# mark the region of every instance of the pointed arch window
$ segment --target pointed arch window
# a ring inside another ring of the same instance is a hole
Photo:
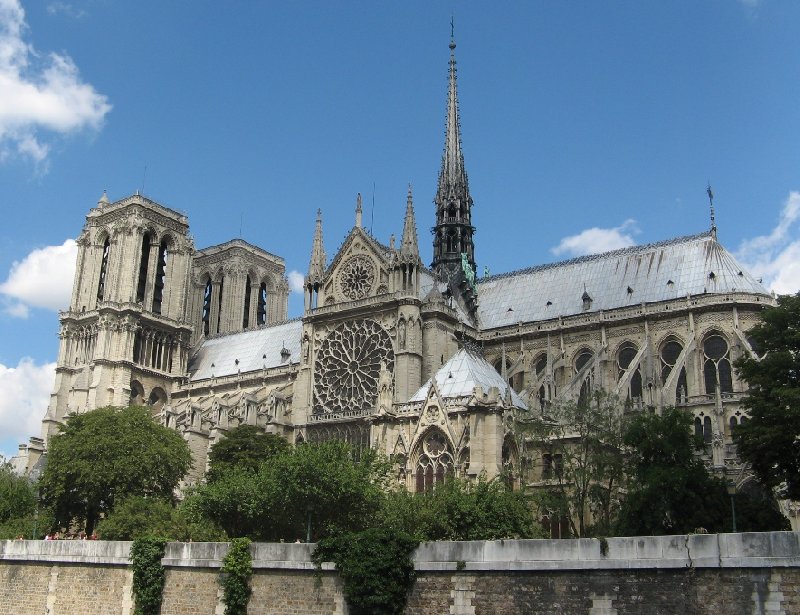
[[[202,314],[201,318],[202,322],[204,335],[208,336],[210,331],[210,316],[212,299],[213,287],[211,279],[209,277],[204,288]]]
[[[730,349],[727,341],[721,334],[714,332],[705,338],[703,343],[704,363],[704,377],[706,394],[711,395],[715,394],[718,385],[721,393],[732,393],[733,389],[730,356]]]
[[[103,247],[101,264],[97,294],[97,300],[102,301],[104,297],[106,279],[108,270],[108,264],[110,252],[110,241],[108,237],[106,237]]]
[[[638,364],[632,368],[632,364],[638,352],[637,347],[631,342],[625,342],[620,348],[617,355],[618,373],[618,380],[622,379],[630,369],[634,369],[629,382],[627,394],[627,400],[631,401],[641,399],[642,395],[642,379],[640,366]]]
[[[217,313],[217,317],[216,328],[215,332],[218,333],[221,331],[221,327],[223,307],[224,275],[220,279],[218,286]]]
[[[159,247],[157,266],[154,288],[152,310],[156,314],[161,314],[162,303],[166,280],[166,268],[168,256],[168,245],[167,240],[162,240]]]
[[[251,297],[251,291],[252,293],[251,285],[252,283],[249,274],[246,279],[245,287],[244,302],[242,325],[242,329],[247,329],[249,325],[249,320]]]
[[[149,258],[151,247],[151,236],[149,232],[143,234],[140,255],[139,270],[136,294],[136,302],[141,303],[144,301],[149,263]]]
[[[665,385],[683,350],[682,344],[674,338],[669,338],[663,345],[660,352],[661,372],[661,381],[663,387]],[[685,366],[681,366],[681,370],[678,376],[675,387],[676,403],[683,403],[687,394],[687,379]]]
[[[257,325],[263,325],[267,323],[267,290],[266,283],[262,282],[259,288],[258,296],[257,317]]]
[[[454,464],[453,455],[445,437],[440,431],[434,429],[425,438],[422,445],[423,451],[418,460],[415,471],[416,477],[416,491],[420,493],[430,491],[447,480],[454,472]]]
[[[578,405],[584,407],[588,404],[592,390],[591,373],[587,373],[581,385],[578,400]],[[580,373],[583,368],[593,359],[594,355],[589,349],[582,349],[576,357],[574,365],[576,374]]]

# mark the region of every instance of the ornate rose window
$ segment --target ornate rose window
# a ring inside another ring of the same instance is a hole
[[[352,257],[345,262],[342,267],[338,279],[338,284],[341,294],[351,300],[355,300],[363,298],[369,295],[374,285],[376,278],[375,267],[371,259],[365,256],[358,255]]]
[[[392,375],[394,360],[392,343],[388,333],[374,320],[366,319],[341,324],[326,337],[318,351],[315,363],[314,414],[335,413],[361,413],[374,410],[377,401],[378,385],[382,366]]]

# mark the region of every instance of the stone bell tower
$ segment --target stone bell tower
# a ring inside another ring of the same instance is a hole
[[[77,265],[69,309],[60,314],[59,350],[55,386],[43,424],[44,440],[53,434],[66,415],[108,405],[126,405],[130,403],[147,403],[157,409],[167,402],[173,382],[186,374],[191,329],[185,319],[188,277],[194,248],[188,232],[188,221],[185,216],[138,194],[112,203],[104,192],[96,207],[90,210],[78,241]]]

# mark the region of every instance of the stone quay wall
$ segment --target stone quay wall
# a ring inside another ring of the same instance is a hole
[[[679,615],[800,614],[800,532],[732,534],[563,540],[524,540],[423,543],[414,554],[417,577],[406,608],[407,615],[557,614],[562,615]],[[0,614],[17,615],[133,615],[132,574],[127,561],[131,543],[104,541],[0,541]],[[341,581],[331,564],[324,564],[321,575],[316,575],[310,558],[314,545],[257,543],[251,546],[253,561],[252,595],[248,611],[250,615],[347,615]],[[222,615],[224,611],[218,577],[228,543],[169,543],[162,562],[167,572],[161,614],[166,615]]]

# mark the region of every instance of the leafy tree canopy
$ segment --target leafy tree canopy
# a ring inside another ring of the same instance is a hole
[[[228,472],[235,468],[249,470],[255,472],[261,464],[278,454],[284,452],[290,448],[289,443],[283,438],[277,435],[264,433],[262,429],[254,425],[240,425],[229,431],[226,436],[213,446],[209,454],[209,470],[207,474],[207,481],[212,482],[218,480]]]
[[[391,492],[376,524],[380,527],[392,528],[412,536],[421,541],[446,540],[486,540],[531,538],[541,536],[541,530],[534,524],[530,504],[521,491],[510,491],[502,481],[487,481],[481,476],[475,483],[453,478],[436,486],[435,490],[419,494],[412,494],[403,489]]]
[[[309,520],[313,539],[323,537],[335,530],[354,531],[366,528],[382,505],[389,467],[389,463],[371,451],[364,452],[358,461],[354,460],[350,447],[341,442],[327,442],[320,444],[304,444],[276,454],[268,464],[262,464],[256,473],[242,468],[230,470],[224,479],[198,487],[191,496],[195,507],[225,530],[232,537],[248,537],[258,540],[293,540],[306,538]]]
[[[191,466],[191,456],[188,446],[178,433],[154,422],[148,409],[139,407],[120,408],[106,407],[69,417],[59,433],[51,438],[48,451],[48,461],[42,476],[41,483],[43,500],[52,507],[56,522],[64,528],[74,522],[84,523],[87,533],[91,532],[100,516],[112,511],[117,501],[127,496],[156,496],[171,500],[175,487]]]
[[[736,362],[736,367],[741,377],[748,383],[749,392],[742,402],[749,411],[750,421],[736,428],[734,435],[739,455],[751,464],[753,470],[763,484],[779,490],[782,496],[800,500],[800,294],[779,297],[776,306],[763,310],[761,323],[750,330],[749,334],[760,357],[745,357]]]
[[[178,541],[223,541],[227,539],[225,533],[207,520],[197,517],[186,503],[175,506],[171,501],[156,497],[131,496],[118,501],[112,512],[98,523],[96,531],[100,539],[109,540],[134,540],[149,536],[155,536]]]
[[[21,536],[26,538],[39,537],[40,529],[42,534],[52,521],[51,517],[47,511],[38,511],[36,499],[36,485],[24,477],[17,475],[9,463],[0,463],[0,539],[11,539]]]
[[[709,476],[701,460],[694,457],[691,430],[692,418],[688,412],[673,408],[666,408],[661,416],[642,412],[631,421],[623,440],[632,450],[629,461],[630,488],[621,510],[618,527],[620,535],[657,535],[690,533],[701,527],[711,532],[723,531],[725,518],[730,510],[724,483]]]
[[[36,486],[25,477],[16,475],[10,463],[0,463],[0,524],[14,518],[22,517],[34,512],[36,505]]]

